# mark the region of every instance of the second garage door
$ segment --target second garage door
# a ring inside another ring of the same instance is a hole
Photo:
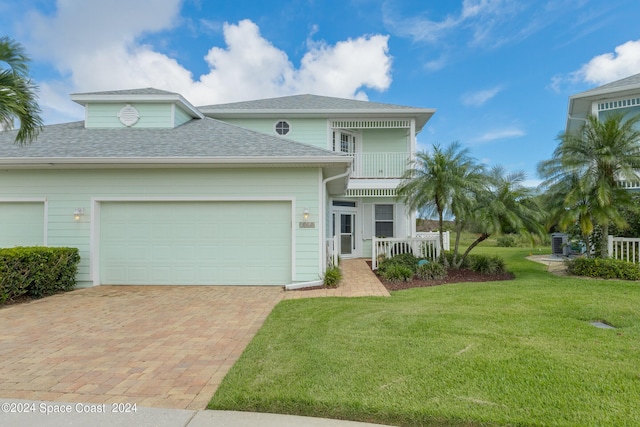
[[[291,282],[292,260],[291,227],[291,202],[102,202],[100,209],[100,246],[99,265],[101,284],[146,284],[207,285],[283,285]]]

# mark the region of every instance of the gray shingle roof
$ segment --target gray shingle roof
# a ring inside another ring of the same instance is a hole
[[[76,93],[70,96],[79,95],[142,95],[179,95],[178,93],[166,91],[149,87],[150,88],[144,88],[124,90],[104,91],[98,92]]]
[[[218,104],[198,107],[201,111],[232,110],[245,111],[256,110],[311,110],[315,111],[320,110],[371,110],[375,111],[384,110],[408,110],[415,111],[419,108],[389,104],[322,96],[305,94],[303,95],[297,95],[248,101],[223,104]]]
[[[290,160],[299,159],[309,161],[327,159],[331,162],[342,163],[349,161],[347,156],[313,146],[292,141],[285,138],[267,135],[209,118],[193,120],[173,129],[139,128],[89,129],[84,128],[84,122],[76,122],[45,126],[35,142],[22,147],[14,143],[16,131],[8,131],[0,132],[0,164],[23,158],[34,160],[52,158],[68,159],[79,158],[109,159],[128,158],[152,159],[175,158],[188,159],[219,158],[241,158],[249,160],[259,158],[286,158]]]
[[[640,73],[615,81],[611,82],[589,90],[580,93],[573,96],[588,95],[593,92],[605,92],[632,87],[640,87]]]

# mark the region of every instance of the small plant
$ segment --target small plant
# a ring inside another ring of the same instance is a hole
[[[502,273],[506,272],[506,268],[504,260],[500,256],[478,255],[470,256],[470,267],[473,271],[484,274],[491,274]]]
[[[416,274],[417,277],[422,280],[437,280],[444,279],[447,275],[447,270],[442,264],[434,262],[423,264],[418,266]]]
[[[515,238],[513,236],[509,235],[505,235],[497,238],[496,242],[496,246],[501,247],[515,247],[517,246],[517,242]]]
[[[323,281],[323,283],[325,286],[334,288],[337,287],[342,278],[342,274],[340,268],[337,266],[333,266],[326,269]]]
[[[389,266],[394,265],[401,265],[406,267],[410,269],[414,273],[416,272],[418,265],[419,259],[410,253],[404,253],[392,257],[383,259],[378,265],[379,272],[386,270]]]
[[[406,281],[411,281],[414,275],[414,273],[412,269],[404,265],[398,264],[392,264],[385,267],[384,271],[380,272],[380,276],[384,279],[390,282],[395,283]]]
[[[573,260],[566,261],[567,271],[570,275],[582,276],[594,278],[611,279],[636,280],[640,280],[640,268],[635,264],[625,261],[612,259],[590,258],[577,258]]]

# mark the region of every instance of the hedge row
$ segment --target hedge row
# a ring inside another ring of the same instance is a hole
[[[626,261],[612,259],[590,258],[577,258],[566,262],[567,270],[570,275],[607,279],[640,280],[640,270],[637,265]]]
[[[61,292],[72,290],[76,285],[76,275],[80,258],[77,248],[55,247],[37,247],[20,247],[0,249],[0,304],[4,304],[8,300],[25,295],[35,298],[39,298]]]

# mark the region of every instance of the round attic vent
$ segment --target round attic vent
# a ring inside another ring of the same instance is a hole
[[[128,104],[122,108],[118,114],[118,117],[121,123],[129,127],[134,125],[139,119],[139,114],[136,108]]]

